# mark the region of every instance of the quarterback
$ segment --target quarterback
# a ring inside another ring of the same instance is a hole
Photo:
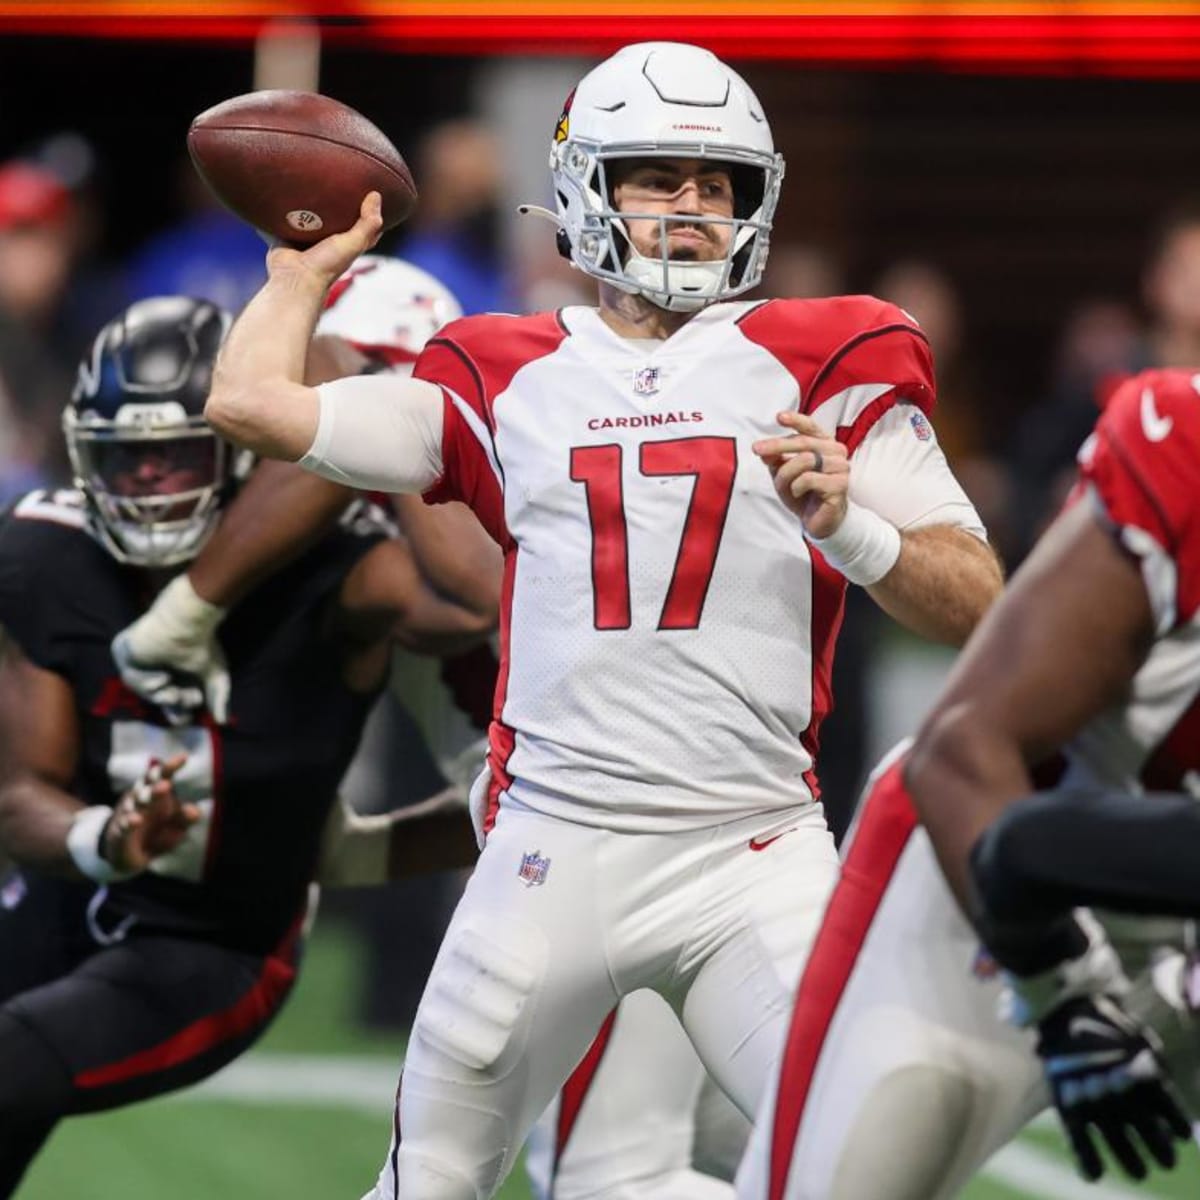
[[[924,635],[957,641],[999,591],[1000,573],[971,506],[945,464],[927,421],[935,390],[928,346],[914,320],[873,297],[759,302],[739,298],[760,281],[783,172],[763,111],[745,83],[710,53],[685,45],[654,43],[627,47],[583,78],[557,124],[550,154],[562,248],[599,286],[598,304],[524,317],[487,315],[451,323],[426,346],[410,380],[376,375],[305,387],[302,360],[328,286],[379,235],[379,196],[366,196],[357,225],[304,251],[272,250],[267,283],[238,319],[221,356],[205,413],[234,442],[346,483],[466,502],[505,553],[500,669],[491,728],[484,850],[441,949],[413,1027],[389,1154],[373,1195],[411,1200],[478,1200],[496,1193],[528,1132],[623,994],[650,987],[670,1002],[710,1074],[744,1113],[752,1114],[779,1050],[792,989],[838,871],[813,772],[820,722],[830,707],[829,666],[847,583],[864,585],[886,610]]]

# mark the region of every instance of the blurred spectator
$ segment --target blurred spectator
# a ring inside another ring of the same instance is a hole
[[[915,259],[898,261],[883,272],[872,290],[875,294],[898,305],[918,321],[929,340],[934,359],[938,386],[938,402],[935,420],[938,439],[960,482],[982,516],[992,544],[1007,562],[1019,549],[1011,518],[1011,492],[1008,471],[996,454],[1000,447],[993,445],[988,432],[996,423],[988,421],[978,382],[978,373],[965,342],[964,321],[959,293],[946,273],[929,261]]]
[[[761,293],[768,296],[802,299],[839,295],[846,291],[842,268],[831,253],[817,246],[798,242],[776,244],[772,247],[765,272]]]
[[[589,279],[558,252],[552,225],[540,217],[527,218],[520,232],[516,279],[519,312],[528,313],[547,311],[574,305],[595,306],[594,285],[589,287]]]
[[[1188,367],[1200,365],[1200,202],[1193,202],[1169,214],[1158,229],[1143,281],[1143,294],[1151,319],[1142,351],[1143,365],[1166,367]]]
[[[75,347],[63,346],[59,318],[71,276],[76,244],[73,229],[75,211],[69,190],[51,172],[31,162],[13,160],[0,167],[0,501],[6,502],[29,488],[66,479],[66,469],[57,425],[70,384]]]
[[[1048,398],[1028,412],[1018,428],[1012,459],[1019,485],[1012,500],[1022,552],[1026,552],[1058,511],[1075,478],[1075,454],[1091,430],[1104,399],[1124,376],[1152,363],[1134,311],[1130,306],[1107,298],[1086,301],[1068,314],[1053,361]]]
[[[423,139],[416,156],[416,177],[420,198],[398,251],[402,257],[436,276],[457,296],[466,314],[494,311],[510,311],[516,306],[500,251],[499,209],[502,175],[498,144],[485,127],[466,118],[437,125]]]
[[[205,299],[236,313],[265,280],[266,241],[253,228],[221,207],[184,155],[177,165],[177,191],[187,215],[180,221],[147,241],[128,265],[128,302],[157,295],[182,294]]]
[[[1097,411],[1123,377],[1149,367],[1184,367],[1200,365],[1200,203],[1193,202],[1168,214],[1154,234],[1141,286],[1148,321],[1142,330],[1130,305],[1108,300],[1092,300],[1080,306],[1069,316],[1062,332],[1047,399],[1029,412],[1018,431],[1013,458],[1022,486],[1016,499],[1024,545],[1030,545],[1057,511],[1073,479],[1075,454],[1094,423]]]
[[[63,298],[59,321],[63,346],[70,351],[70,357],[77,360],[88,346],[95,332],[126,306],[124,273],[104,257],[106,246],[106,224],[100,182],[102,171],[95,148],[81,133],[67,130],[53,134],[33,146],[27,156],[34,163],[50,172],[69,190],[72,202],[70,219],[65,228],[65,235],[70,239],[73,259],[71,286]]]

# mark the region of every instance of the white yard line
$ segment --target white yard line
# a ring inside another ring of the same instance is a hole
[[[242,1058],[197,1087],[175,1095],[175,1099],[195,1101],[234,1101],[253,1104],[344,1107],[382,1118],[392,1110],[399,1063],[363,1057],[310,1056],[261,1053]],[[1038,1200],[1146,1200],[1154,1194],[1106,1181],[1089,1185],[1074,1173],[1066,1159],[1036,1145],[1018,1143],[1008,1146],[989,1161],[982,1173],[995,1181]],[[1041,1118],[1036,1124],[1045,1125],[1048,1118]]]
[[[1048,1200],[1147,1200],[1155,1193],[1103,1180],[1096,1183],[1088,1183],[1075,1173],[1066,1160],[1055,1156],[1052,1151],[1026,1143],[1013,1143],[1003,1149],[986,1164],[982,1174],[997,1182],[1033,1196],[1044,1197]]]

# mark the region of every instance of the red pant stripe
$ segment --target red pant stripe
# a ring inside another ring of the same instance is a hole
[[[782,1200],[794,1152],[795,1141],[825,1039],[864,942],[901,855],[916,824],[915,813],[902,783],[903,760],[891,766],[868,793],[857,833],[800,982],[784,1050],[770,1149],[769,1200]]]

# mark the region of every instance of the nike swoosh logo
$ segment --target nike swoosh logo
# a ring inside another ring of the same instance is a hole
[[[761,851],[788,833],[795,831],[796,827],[792,827],[767,838],[751,838],[749,842],[749,847],[751,851]]]
[[[1155,404],[1155,397],[1152,389],[1148,387],[1143,390],[1141,401],[1141,418],[1144,434],[1150,442],[1160,442],[1168,436],[1173,427],[1173,419],[1169,417],[1163,417],[1157,412]]]

